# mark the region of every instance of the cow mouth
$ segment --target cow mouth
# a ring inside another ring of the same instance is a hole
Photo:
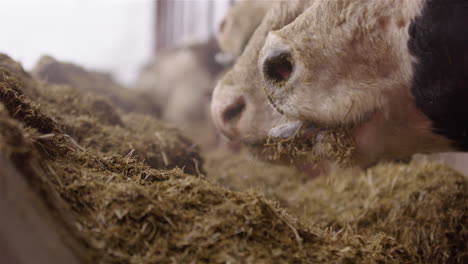
[[[282,163],[287,162],[291,164],[310,164],[315,166],[327,161],[331,161],[343,167],[351,166],[354,162],[355,154],[355,142],[350,130],[342,127],[330,128],[323,128],[311,123],[306,123],[299,121],[295,121],[282,124],[271,129],[269,133],[269,137],[264,147],[263,155],[269,160]]]
[[[310,152],[314,145],[314,137],[321,131],[311,126],[306,126],[299,122],[294,122],[294,125],[291,125],[292,122],[288,124],[282,124],[281,129],[276,126],[278,134],[271,134],[271,129],[269,135],[261,136],[247,136],[236,139],[252,154],[259,159],[277,164],[290,165],[303,165],[305,160],[305,155]],[[279,145],[280,151],[277,150]]]
[[[306,162],[318,164],[323,160],[331,161],[343,167],[354,165],[359,157],[358,156],[355,131],[371,120],[378,111],[369,111],[362,119],[357,122],[353,122],[338,124],[331,126],[321,125],[315,122],[297,121],[298,120],[289,121],[285,121],[273,127],[269,132],[268,139],[264,145],[264,149],[263,153],[269,159],[273,161],[279,161],[290,160],[290,163]]]
[[[295,137],[299,137],[310,138],[322,130],[318,126],[311,124],[307,124],[301,121],[292,121],[290,122],[283,123],[274,127],[270,130],[268,134],[269,138],[280,139],[287,140]]]
[[[350,131],[360,127],[369,122],[379,110],[374,109],[376,110],[368,111],[366,113],[361,115],[363,117],[359,120],[355,121],[351,121],[329,125],[322,124],[318,122],[310,121],[289,120],[285,120],[271,128],[268,134],[268,138],[284,139],[282,140],[293,138],[311,138],[318,135],[322,132],[337,130],[345,130]]]
[[[321,128],[317,126],[310,123],[305,124],[305,123],[298,121],[293,121],[291,122],[283,123],[276,126],[272,128],[269,132],[267,136],[261,137],[231,137],[228,139],[238,141],[248,148],[253,149],[262,149],[276,141],[277,142],[298,142],[298,141],[311,143],[317,139],[313,139],[322,132],[334,130],[339,130],[332,128]]]
[[[367,113],[364,118],[358,122],[338,124],[331,126],[320,125],[318,123],[293,120],[284,120],[278,123],[269,131],[268,135],[261,137],[245,137],[239,139],[241,144],[249,150],[255,156],[263,160],[277,164],[302,166],[305,165],[310,165],[314,166],[319,165],[324,161],[330,161],[343,167],[354,166],[358,158],[357,147],[354,135],[355,130],[370,121],[376,112],[375,110]]]

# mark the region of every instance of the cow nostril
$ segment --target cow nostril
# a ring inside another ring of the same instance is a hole
[[[282,85],[289,80],[292,74],[293,70],[293,59],[289,53],[283,53],[276,56],[271,57],[267,58],[264,64],[264,73],[266,77],[271,81],[278,85]]]
[[[246,106],[245,100],[243,97],[239,97],[238,99],[234,101],[234,103],[229,106],[223,111],[222,115],[222,119],[224,123],[229,123],[236,119],[239,119]]]

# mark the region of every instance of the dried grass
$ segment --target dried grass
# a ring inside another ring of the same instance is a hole
[[[214,153],[207,157],[207,170],[211,181],[218,182],[232,190],[244,191],[249,190],[265,195],[267,198],[278,201],[287,212],[298,217],[302,223],[336,230],[347,229],[365,237],[379,233],[394,237],[398,243],[404,246],[419,263],[465,263],[468,259],[468,231],[467,227],[468,211],[468,183],[467,178],[443,165],[434,163],[382,164],[365,171],[357,169],[344,169],[325,176],[312,179],[293,168],[266,163],[250,158],[243,153],[237,155]]]
[[[286,139],[274,138],[269,138],[262,149],[261,156],[265,156],[267,160],[292,164],[299,163],[297,161],[317,164],[319,161],[328,160],[332,161],[342,167],[348,167],[353,165],[355,153],[355,144],[354,140],[350,135],[348,131],[343,129],[337,129],[335,130],[329,130],[321,132],[321,138],[320,142],[316,142],[315,138],[305,137],[301,135],[302,131],[301,131],[292,137]]]
[[[33,80],[28,74],[18,69],[13,77],[10,69],[17,69],[18,65],[5,55],[0,55],[0,71],[3,65],[4,70],[0,72],[0,80],[2,101],[9,110],[27,126],[31,126],[27,116],[38,116],[33,127],[44,133],[60,133],[68,135],[84,148],[89,148],[102,154],[126,156],[128,154],[154,168],[160,169],[183,168],[185,172],[190,173],[203,172],[202,159],[198,152],[199,148],[186,137],[182,135],[178,129],[148,116],[134,113],[123,113],[117,109],[106,99],[95,94],[83,92],[73,87],[65,85],[53,85]],[[34,98],[34,104],[30,100]],[[26,82],[29,86],[25,87]]]
[[[36,79],[44,81],[50,84],[63,85],[68,85],[85,92],[91,92],[109,99],[113,106],[126,112],[133,112],[147,114],[156,116],[160,116],[162,110],[160,105],[156,104],[149,92],[136,89],[129,90],[116,83],[109,74],[91,71],[87,70],[80,66],[70,63],[60,62],[49,56],[42,56],[37,63],[31,73]]]
[[[0,100],[5,106],[0,108],[0,150],[34,186],[74,237],[78,238],[88,250],[78,253],[84,261],[92,263],[403,263],[428,262],[462,263],[466,258],[466,179],[448,168],[434,165],[415,166],[397,165],[386,165],[364,172],[344,172],[328,178],[323,177],[312,181],[291,169],[230,156],[217,155],[209,158],[208,179],[198,173],[202,163],[195,148],[175,130],[149,117],[124,115],[107,107],[97,107],[106,102],[93,96],[87,97],[78,92],[70,97],[65,97],[74,89],[35,83],[22,71],[10,71],[11,65],[0,55]],[[158,167],[135,156],[137,151],[143,156],[164,151],[167,155],[156,156]],[[176,167],[194,157],[196,161],[179,167],[187,166],[184,171]],[[34,103],[24,94],[35,94]],[[225,189],[218,182],[242,192]],[[186,174],[188,166],[192,166],[192,175]]]
[[[154,170],[135,160],[118,157],[104,157],[88,152],[84,152],[61,136],[45,137],[27,131],[16,121],[2,114],[0,122],[5,129],[0,137],[0,151],[7,154],[22,172],[35,180],[37,186],[41,187],[44,197],[66,222],[71,234],[81,240],[88,250],[81,258],[92,263],[249,263],[300,263],[305,262],[324,263],[349,261],[353,262],[372,263],[377,260],[388,262],[410,262],[411,256],[389,236],[378,234],[367,238],[325,229],[308,228],[289,216],[275,204],[254,193],[242,193],[229,191],[202,178],[184,174],[181,170]]]

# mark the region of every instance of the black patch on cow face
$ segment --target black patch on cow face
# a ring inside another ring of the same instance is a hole
[[[412,55],[416,57],[417,61],[414,66],[414,77],[412,85],[412,93],[415,99],[417,107],[433,121],[433,131],[448,138],[453,141],[454,146],[460,150],[468,151],[468,0],[428,0],[425,5],[422,16],[416,19],[410,27],[410,35],[409,48]]]

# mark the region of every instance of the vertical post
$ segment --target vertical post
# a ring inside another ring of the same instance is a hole
[[[156,18],[155,16],[156,24],[155,22],[156,32],[155,37],[156,39],[155,44],[156,42],[155,52],[157,53],[161,50],[167,47],[167,0],[156,0]]]
[[[208,1],[208,7],[207,17],[208,15],[207,24],[207,30],[208,30],[207,34],[206,39],[209,39],[213,33],[214,25],[214,14],[215,10],[214,5],[214,1]]]
[[[197,28],[196,25],[197,20],[196,20],[198,9],[198,2],[194,1],[190,1],[191,8],[190,9],[191,13],[189,17],[189,26],[187,29],[189,33],[190,34],[194,34]]]
[[[172,46],[179,45],[189,37],[192,40],[202,41],[210,38],[212,34],[216,31],[215,24],[215,15],[217,3],[213,0],[189,0],[185,1],[179,0],[155,0],[156,17],[155,20],[155,53]],[[233,3],[233,0],[230,0],[223,3]]]
[[[185,33],[185,14],[187,1],[180,1],[178,6],[177,9],[177,18],[178,16],[177,25],[177,30],[176,34],[179,41],[179,43],[183,41],[183,37]]]
[[[167,4],[167,8],[166,10],[168,17],[166,25],[167,35],[167,41],[165,49],[166,48],[172,46],[176,43],[175,32],[175,25],[176,17],[175,13],[176,11],[175,4],[175,0],[169,0]]]

